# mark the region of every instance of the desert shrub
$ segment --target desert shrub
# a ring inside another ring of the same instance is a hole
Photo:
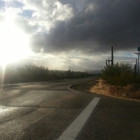
[[[138,83],[140,83],[140,76],[137,75],[136,77],[135,75],[132,68],[129,64],[125,64],[121,63],[122,64],[117,64],[113,66],[105,67],[102,71],[102,78],[108,82],[109,83],[114,85],[125,86],[128,84],[133,84],[137,82]]]
[[[76,72],[68,70],[68,71],[51,70],[48,70],[48,68],[36,66],[34,65],[25,65],[27,66],[23,66],[16,68],[12,66],[7,66],[4,70],[0,69],[0,84],[5,83],[10,83],[33,82],[46,81],[53,80],[66,79],[64,78],[69,79],[80,78],[90,76],[92,75],[85,72]]]

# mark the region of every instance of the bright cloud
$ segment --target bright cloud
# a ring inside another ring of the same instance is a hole
[[[62,68],[72,66],[76,69],[99,69],[103,67],[107,58],[110,57],[110,48],[113,44],[116,55],[115,61],[125,61],[129,57],[132,62],[136,56],[130,55],[132,53],[136,50],[140,43],[139,39],[140,33],[140,17],[139,19],[140,11],[140,7],[139,9],[140,2],[139,0],[135,0],[135,2],[131,0],[124,1],[120,0],[114,1],[103,0],[105,1],[97,0],[75,0],[10,0],[2,0],[0,3],[0,22],[2,23],[5,19],[5,14],[6,12],[10,13],[10,18],[13,18],[15,28],[18,29],[22,32],[19,36],[22,36],[18,40],[24,44],[24,41],[21,40],[23,33],[29,39],[29,48],[36,54],[42,53],[43,57],[50,56],[55,56],[46,59],[43,63],[49,66],[53,68]],[[10,30],[6,32],[7,36],[12,36],[11,32],[15,32]],[[47,60],[53,60],[54,65],[50,63]],[[130,52],[128,56],[126,52]],[[55,65],[59,63],[59,67]]]

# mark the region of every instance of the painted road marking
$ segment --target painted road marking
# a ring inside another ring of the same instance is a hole
[[[100,99],[101,98],[95,97],[90,103],[82,112],[70,125],[62,134],[58,139],[59,140],[75,140],[82,128],[86,122],[96,106]]]

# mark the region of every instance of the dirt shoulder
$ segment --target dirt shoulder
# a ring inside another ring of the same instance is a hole
[[[137,90],[131,85],[129,85],[125,87],[121,87],[107,84],[104,80],[97,78],[92,80],[91,80],[85,83],[82,83],[78,85],[71,87],[75,90],[82,91],[88,91],[88,92],[100,94],[113,97],[125,99],[130,100],[140,101],[140,89],[138,90]]]

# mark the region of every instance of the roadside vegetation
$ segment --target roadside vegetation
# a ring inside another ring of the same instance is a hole
[[[133,71],[135,70],[128,64],[122,64],[124,63],[118,64],[117,64],[113,66],[106,66],[102,71],[101,78],[108,84],[113,85],[110,88],[110,92],[113,94],[118,94],[116,95],[120,96],[124,95],[122,96],[133,98],[140,99],[140,75],[139,75]]]
[[[81,78],[91,76],[93,75],[86,73],[88,72],[73,71],[69,70],[65,71],[53,70],[49,70],[48,68],[36,66],[34,65],[27,65],[25,66],[19,67],[17,68],[9,66],[8,66],[4,69],[1,68],[0,71],[0,84],[18,83],[27,82],[35,82],[48,81],[53,80],[68,79]]]

